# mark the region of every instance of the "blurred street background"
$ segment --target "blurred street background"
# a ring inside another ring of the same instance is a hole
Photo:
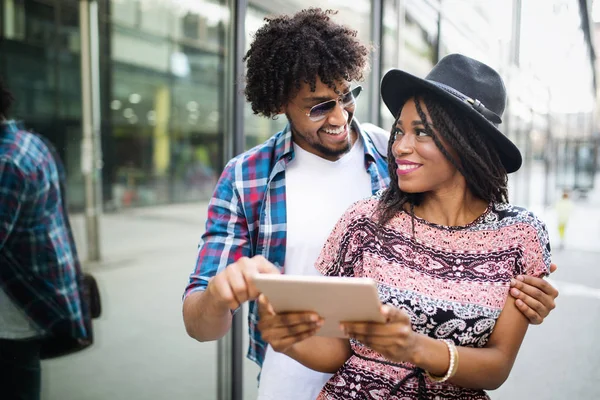
[[[254,116],[248,106],[240,106],[240,68],[243,51],[267,15],[295,12],[313,5],[340,11],[332,18],[357,30],[359,39],[372,45],[371,68],[362,84],[365,90],[358,101],[356,118],[388,129],[393,121],[379,98],[379,82],[386,71],[395,67],[423,77],[441,57],[456,51],[480,60],[499,70],[508,88],[509,100],[501,129],[522,149],[524,165],[509,181],[511,202],[529,208],[546,222],[551,238],[553,260],[560,268],[549,279],[560,291],[556,309],[541,326],[530,327],[509,380],[490,396],[495,400],[547,399],[600,400],[600,182],[598,148],[600,144],[597,55],[600,42],[600,0],[23,0],[0,0],[0,71],[17,99],[12,115],[51,140],[58,149],[68,171],[68,201],[83,267],[97,278],[102,296],[103,316],[95,321],[96,343],[84,352],[43,362],[43,400],[229,399],[218,390],[230,363],[242,362],[243,375],[239,384],[245,400],[255,400],[258,368],[245,358],[246,344],[234,355],[229,338],[221,343],[197,343],[186,335],[181,314],[181,298],[195,260],[197,243],[204,230],[207,204],[222,167],[231,157],[262,142],[285,126],[285,118],[271,120]],[[556,203],[566,189],[574,204],[563,247],[558,238]]]

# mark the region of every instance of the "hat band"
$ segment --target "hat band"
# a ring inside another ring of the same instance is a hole
[[[459,91],[451,87],[441,83],[429,79],[429,82],[458,98],[462,101],[468,103],[476,111],[489,121],[495,124],[499,124],[503,121],[497,114],[490,110],[486,108],[484,104],[479,101],[480,100],[470,98]]]

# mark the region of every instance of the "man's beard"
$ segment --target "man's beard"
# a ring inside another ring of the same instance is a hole
[[[348,133],[350,140],[346,140],[345,146],[338,148],[332,149],[315,140],[307,140],[311,138],[306,135],[300,134],[299,131],[295,127],[288,114],[286,114],[287,119],[290,124],[292,132],[299,136],[312,147],[324,156],[336,158],[345,154],[349,152],[352,148],[352,135],[354,130],[352,126],[353,114],[349,114],[347,121],[348,128],[349,132]]]

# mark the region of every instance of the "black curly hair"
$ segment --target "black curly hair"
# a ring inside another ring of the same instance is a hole
[[[324,11],[318,8],[309,8],[290,16],[284,15],[271,18],[265,18],[266,24],[257,31],[250,47],[244,58],[247,63],[246,85],[245,94],[252,107],[253,112],[267,117],[273,117],[280,113],[282,108],[296,95],[303,83],[308,83],[314,92],[318,76],[324,84],[336,90],[336,82],[341,80],[352,81],[364,80],[364,72],[368,64],[369,49],[358,41],[356,31],[336,23],[329,17],[337,12],[330,10]]]
[[[1,76],[0,77],[0,118],[6,117],[8,111],[14,101],[14,99],[8,88],[5,84]]]
[[[431,93],[424,92],[414,96],[414,100],[417,112],[424,123],[425,130],[433,139],[436,145],[442,153],[464,177],[468,188],[474,196],[488,202],[508,202],[507,173],[494,146],[481,135],[473,121],[460,110],[449,103],[442,103]],[[388,169],[390,177],[390,186],[383,193],[377,209],[379,226],[383,226],[408,204],[410,213],[413,218],[413,236],[414,234],[414,206],[421,204],[423,197],[423,193],[407,193],[402,191],[398,184],[397,167],[392,149],[397,132],[396,121],[393,126],[388,145]],[[421,100],[425,104],[433,125],[443,139],[458,155],[458,159],[454,158],[446,149],[428,121],[421,105]]]

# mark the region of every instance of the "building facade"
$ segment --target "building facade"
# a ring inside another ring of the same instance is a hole
[[[224,163],[233,155],[231,145],[233,132],[228,129],[227,115],[239,91],[231,95],[231,79],[243,83],[243,76],[231,77],[231,66],[240,55],[232,50],[235,7],[244,6],[245,47],[265,16],[274,13],[292,13],[303,8],[322,5],[320,1],[215,0],[97,0],[97,10],[97,55],[99,76],[100,154],[101,199],[104,210],[116,210],[127,207],[207,200]],[[505,78],[511,96],[504,128],[526,154],[524,168],[514,176],[515,187],[527,187],[527,172],[533,161],[550,156],[565,162],[575,154],[566,138],[575,137],[581,142],[592,136],[595,75],[589,24],[582,23],[588,15],[587,1],[534,1],[506,0],[492,3],[464,0],[358,0],[351,2],[331,0],[325,6],[339,11],[335,18],[357,30],[360,40],[374,45],[371,69],[363,85],[367,91],[361,96],[357,118],[388,128],[393,120],[379,99],[379,78],[390,68],[399,67],[422,76],[446,53],[460,52],[483,61],[498,69]],[[0,0],[0,73],[7,79],[17,99],[13,117],[23,120],[27,126],[49,137],[56,144],[67,166],[69,179],[69,205],[74,210],[82,210],[86,204],[82,163],[82,63],[81,0]],[[243,113],[243,140],[247,149],[279,130],[285,123],[284,116],[275,121],[259,118],[246,106],[237,112]],[[573,172],[557,177],[557,184],[574,186],[591,179]],[[584,98],[590,104],[573,104],[573,97]],[[532,29],[540,17],[545,29]],[[561,24],[560,33],[550,28]],[[527,196],[514,200],[527,203]]]

